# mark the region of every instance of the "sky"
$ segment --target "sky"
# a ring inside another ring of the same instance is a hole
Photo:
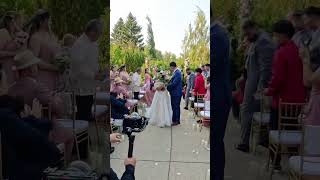
[[[197,7],[203,10],[206,15],[207,22],[209,26],[210,20],[210,0],[111,0],[111,20],[110,18],[111,31],[118,20],[121,16],[125,21],[130,11],[137,19],[138,24],[142,26],[142,32],[144,36],[144,40],[148,39],[147,38],[147,23],[146,16],[148,15],[152,22],[156,49],[157,49],[163,52],[171,52],[179,56],[182,51],[181,49],[182,43],[188,24],[193,22],[196,17]]]

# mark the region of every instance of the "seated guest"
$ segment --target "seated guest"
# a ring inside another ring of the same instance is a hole
[[[198,68],[194,71],[196,72],[195,83],[193,93],[196,97],[195,98],[195,103],[197,100],[197,95],[204,95],[206,94],[205,81],[204,76],[202,74],[202,70],[199,68]]]
[[[50,105],[52,109],[52,114],[53,120],[63,114],[63,107],[61,104],[63,103],[60,98],[56,96],[47,88],[36,80],[35,77],[37,77],[39,59],[33,55],[31,51],[27,50],[22,52],[15,56],[15,61],[16,69],[19,75],[18,79],[9,89],[9,95],[13,97],[21,97],[27,105],[32,106],[33,102],[35,99],[39,100],[40,104],[46,106]],[[62,128],[57,121],[53,121],[53,130],[51,134],[50,139],[57,143],[65,143],[66,157],[65,157],[68,162],[71,158],[72,151],[73,145],[73,135],[72,130]]]
[[[116,119],[123,119],[125,114],[129,114],[129,110],[126,106],[126,101],[121,93],[119,94],[112,92],[110,93],[111,105],[111,118]]]
[[[56,145],[48,141],[48,133],[51,128],[50,123],[38,119],[39,113],[34,115],[34,112],[40,112],[33,109],[27,112],[24,105],[24,102],[16,98],[8,96],[6,91],[0,91],[0,126],[2,151],[3,177],[5,179],[27,179],[40,180],[44,169],[52,165],[54,165],[60,160],[61,156],[60,152]],[[1,82],[0,89],[8,89]],[[0,77],[2,82],[4,75]],[[26,117],[21,117],[22,113]],[[19,169],[19,173],[17,173],[17,169]]]
[[[271,130],[278,130],[279,104],[280,99],[287,103],[304,103],[306,96],[305,88],[303,82],[303,68],[302,61],[299,56],[299,51],[297,46],[291,39],[295,31],[293,25],[289,21],[285,20],[281,20],[274,24],[273,29],[273,35],[275,40],[279,46],[275,53],[273,62],[272,71],[272,77],[269,86],[265,91],[265,95],[272,96],[272,105],[270,117],[270,126]],[[275,163],[277,169],[280,169],[280,157],[278,156]]]
[[[112,89],[111,88],[111,92],[113,92],[119,94],[123,94],[124,96],[124,98],[129,98],[130,96],[129,97],[129,92],[127,91],[126,86],[123,85],[123,83],[124,81],[120,78],[119,77],[114,80],[114,85]]]

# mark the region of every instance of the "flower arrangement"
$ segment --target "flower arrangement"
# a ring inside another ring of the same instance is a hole
[[[55,57],[55,58],[52,64],[56,65],[58,68],[60,73],[63,74],[66,70],[70,69],[71,60],[68,53],[63,52],[59,54]]]

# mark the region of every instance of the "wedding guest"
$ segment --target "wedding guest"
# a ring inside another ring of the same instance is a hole
[[[127,91],[128,90],[129,90],[130,81],[130,77],[126,69],[126,66],[124,65],[120,67],[119,70],[119,76],[123,81],[123,85]]]
[[[206,101],[210,101],[210,75],[206,80],[205,87],[206,89],[206,93],[204,99]]]
[[[194,71],[196,72],[195,83],[193,93],[195,96],[196,97],[198,96],[196,95],[204,95],[206,94],[205,81],[205,80],[202,74],[202,70],[199,68],[198,68]],[[195,102],[197,102],[197,101],[195,97]]]
[[[13,83],[15,79],[15,75],[13,69],[13,58],[16,54],[17,50],[21,48],[24,45],[20,43],[16,37],[16,33],[19,31],[19,27],[18,27],[14,16],[9,13],[7,13],[2,19],[2,21],[0,27],[0,40],[1,38],[0,45],[0,64],[2,64],[2,67],[6,74],[7,74],[7,78],[8,84],[12,84]]]
[[[123,94],[120,93],[120,94],[113,92],[110,93],[111,107],[111,118],[116,119],[123,119],[125,114],[129,114],[129,110],[126,106],[126,100],[124,98]]]
[[[192,96],[191,91],[194,89],[195,75],[191,70],[192,69],[188,68],[186,70],[188,76],[187,77],[186,84],[187,82],[185,101],[185,105],[184,109],[188,110],[189,100],[190,102],[189,97],[191,97]]]
[[[288,15],[288,19],[293,25],[295,29],[295,33],[292,39],[299,48],[303,48],[305,42],[303,41],[308,41],[309,38],[310,40],[310,34],[306,28],[303,19],[303,11],[296,11],[294,12],[293,12]]]
[[[304,21],[308,30],[310,30],[312,34],[312,38],[310,43],[307,48],[301,49],[301,57],[303,60],[303,78],[305,86],[312,88],[310,96],[309,101],[305,114],[306,114],[306,119],[305,117],[306,124],[313,125],[320,125],[319,115],[320,111],[320,65],[319,61],[320,59],[319,55],[320,49],[320,8],[314,7],[310,7],[305,10],[304,15]]]
[[[119,94],[123,94],[125,98],[129,98],[130,96],[129,97],[129,92],[128,92],[123,84],[124,81],[119,77],[117,77],[114,81],[114,85],[112,90],[111,88],[111,92],[113,92]]]
[[[95,93],[97,81],[99,76],[99,65],[98,61],[99,57],[99,48],[97,42],[98,39],[101,35],[103,30],[103,26],[101,22],[97,19],[93,19],[88,22],[85,28],[84,32],[76,41],[73,46],[71,50],[71,60],[72,58],[71,66],[72,76],[74,87],[78,90],[76,96],[76,101],[78,110],[77,115],[77,119],[92,121],[92,112],[93,98]]]
[[[31,21],[29,47],[36,57],[38,57],[41,59],[41,63],[39,65],[39,75],[36,79],[40,82],[46,85],[51,91],[56,89],[59,72],[59,68],[51,63],[55,60],[55,56],[61,51],[61,47],[58,42],[58,40],[52,32],[49,24],[50,20],[50,15],[48,11],[42,10],[40,9],[32,19]]]
[[[147,105],[148,106],[150,106],[152,102],[155,92],[155,89],[153,87],[153,81],[148,69],[145,69],[145,77],[144,84],[145,84],[143,88],[144,89],[146,93],[145,92],[144,98],[143,98]]]
[[[272,72],[272,77],[268,87],[264,93],[268,96],[272,96],[272,105],[270,117],[270,130],[278,130],[279,107],[278,107],[280,99],[287,103],[304,103],[306,98],[305,88],[303,84],[303,73],[302,64],[301,60],[299,56],[299,52],[298,48],[295,44],[291,39],[294,34],[294,28],[290,22],[285,20],[281,20],[274,24],[273,28],[273,32],[274,38],[279,46],[279,47],[275,52],[273,63]],[[281,170],[280,161],[281,156],[277,156],[275,164],[275,169]],[[274,154],[270,151],[272,159],[273,159]],[[294,122],[287,122],[290,123],[296,123]]]
[[[205,78],[208,78],[210,75],[210,64],[206,64],[204,67],[205,70],[204,74]]]
[[[36,99],[44,106],[51,106],[52,112],[53,130],[50,137],[51,140],[57,143],[65,143],[65,150],[66,152],[65,157],[66,161],[70,161],[71,159],[73,144],[73,135],[72,130],[62,128],[61,126],[55,119],[60,117],[64,110],[62,107],[63,101],[58,97],[51,92],[47,87],[36,80],[36,78],[38,75],[38,64],[42,62],[39,58],[35,57],[31,51],[25,50],[15,56],[15,65],[18,72],[18,79],[9,89],[9,95],[13,97],[21,97],[23,100],[23,102],[30,106],[32,106],[34,100]]]
[[[248,20],[242,26],[245,35],[251,44],[249,51],[248,49],[248,54],[246,66],[247,70],[247,78],[243,102],[241,106],[241,129],[240,144],[238,144],[236,148],[240,151],[245,152],[249,152],[249,144],[251,128],[251,124],[253,113],[259,109],[259,102],[253,96],[258,92],[262,92],[264,88],[266,88],[269,80],[271,76],[271,71],[273,55],[276,47],[270,36],[265,32],[261,30],[257,24],[253,21]]]
[[[139,99],[139,95],[141,86],[141,70],[139,67],[133,75],[132,78],[133,91],[134,95],[134,99],[138,99],[137,100]]]
[[[245,68],[241,76],[241,77],[236,80],[236,90],[232,92],[232,109],[233,115],[235,119],[239,119],[240,111],[240,105],[242,104],[244,96],[245,84],[246,84],[247,74]]]
[[[76,40],[76,37],[74,35],[70,34],[65,34],[63,37],[63,47],[68,48],[72,48],[72,47]]]

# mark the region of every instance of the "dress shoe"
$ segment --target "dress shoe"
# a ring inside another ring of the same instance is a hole
[[[184,107],[185,110],[188,110],[188,107]]]

